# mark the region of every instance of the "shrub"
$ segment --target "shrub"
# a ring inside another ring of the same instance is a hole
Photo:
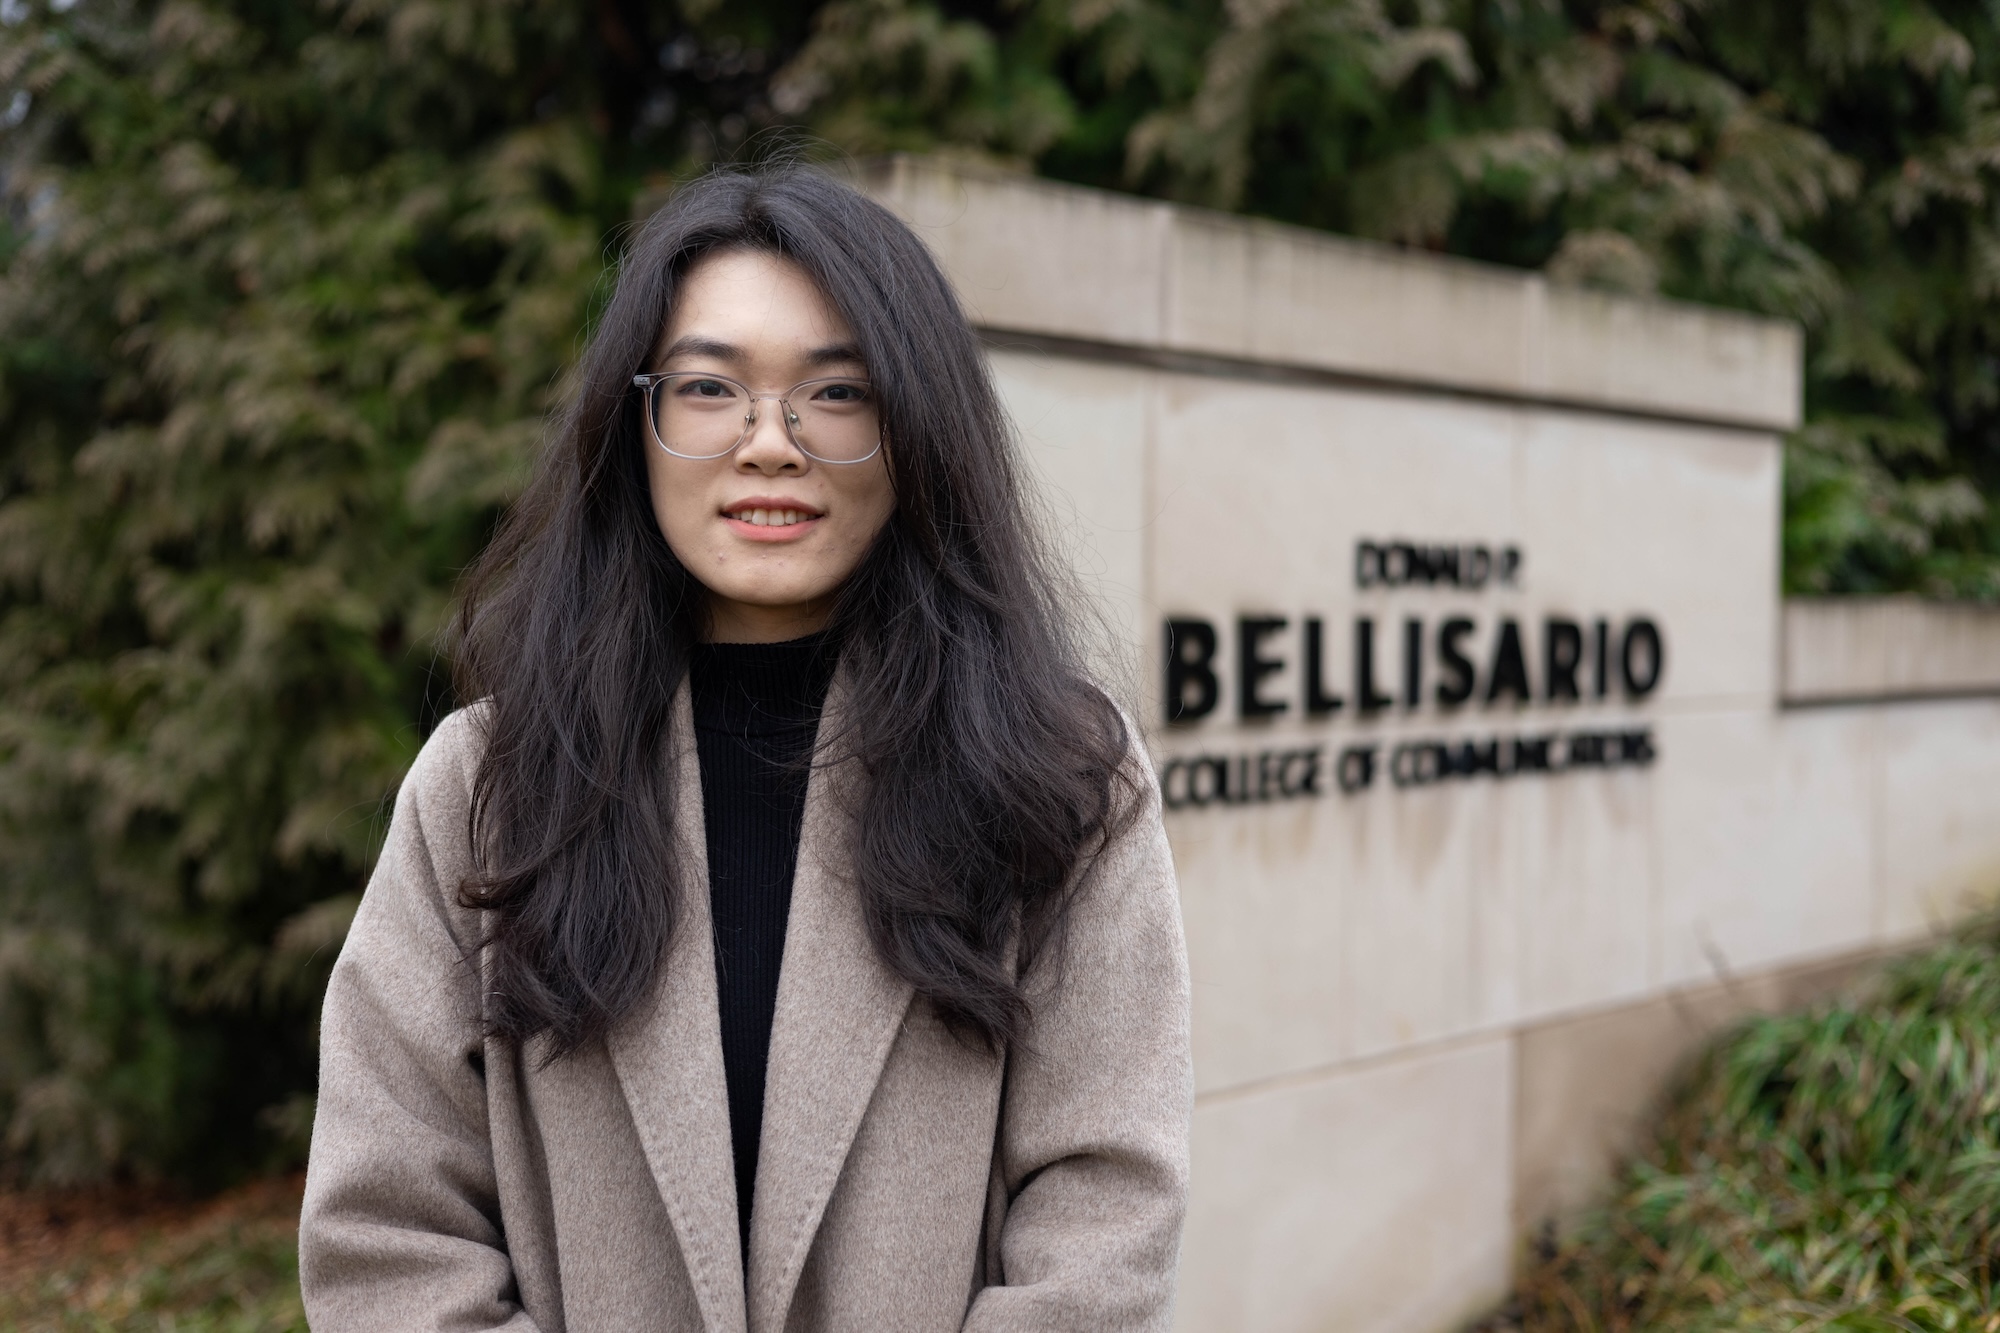
[[[1533,1264],[1522,1287],[1522,1325],[1533,1330],[1851,1330],[1857,1333],[1968,1330],[2000,1326],[2000,918],[1988,918],[1887,970],[1849,995],[1805,1012],[1750,1021],[1706,1052],[1668,1107],[1655,1148],[1631,1170],[1617,1199],[1571,1243]]]
[[[945,147],[1105,184],[1549,271],[1556,279],[1719,302],[1803,319],[1810,331],[1809,422],[1789,446],[1785,578],[1792,589],[2000,595],[2000,329],[2000,231],[1993,223],[2000,137],[2000,34],[1975,0],[1813,0],[1795,5],[1647,0],[1297,0],[1030,0],[1002,5],[912,0],[682,0],[678,8],[601,0],[0,0],[0,1170],[71,1181],[115,1172],[217,1174],[295,1155],[312,1108],[312,1014],[381,829],[385,798],[447,698],[434,639],[453,583],[514,487],[632,203],[774,123],[811,124],[848,150]]]
[[[309,1117],[318,995],[382,832],[385,800],[448,698],[434,640],[456,577],[515,488],[634,195],[757,110],[764,44],[784,36],[787,8],[739,5],[700,28],[648,10],[524,0],[346,0],[322,5],[240,0],[8,0],[0,16],[0,527],[0,1155],[17,1171],[56,1181],[125,1173],[212,1176],[294,1155]]]
[[[828,0],[783,89],[829,132],[855,148],[974,148],[1054,175],[1547,272],[1554,280],[1719,304],[1794,319],[1806,327],[1809,425],[1789,442],[1784,578],[1794,592],[1882,592],[2000,599],[2000,370],[2000,232],[1994,225],[2000,168],[2000,30],[1983,0],[1409,0],[1314,0],[1255,4],[1192,0],[1028,0],[995,7],[936,0]]]

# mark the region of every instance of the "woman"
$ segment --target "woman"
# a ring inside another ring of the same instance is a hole
[[[713,175],[683,190],[642,230],[582,366],[575,402],[526,495],[471,579],[462,624],[460,697],[482,701],[440,724],[403,785],[388,842],[333,974],[323,1018],[321,1087],[301,1233],[301,1285],[315,1330],[1110,1330],[1166,1327],[1183,1208],[1190,1099],[1186,972],[1174,882],[1152,780],[1133,730],[1079,669],[1024,516],[1015,463],[976,339],[927,251],[893,216],[829,177],[788,168]]]

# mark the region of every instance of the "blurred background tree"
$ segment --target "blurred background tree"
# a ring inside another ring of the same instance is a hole
[[[317,999],[384,827],[387,794],[448,699],[436,641],[455,579],[518,484],[627,224],[678,175],[737,154],[766,126],[806,129],[844,153],[926,150],[1543,271],[1555,280],[1729,305],[1799,319],[1809,332],[1808,423],[1788,447],[1785,581],[1792,590],[2000,597],[2000,325],[2000,27],[1986,4],[1853,0],[1573,0],[748,0],[643,6],[631,0],[0,0],[0,990],[0,1165],[43,1180],[158,1173],[202,1180],[296,1159],[310,1115]]]
[[[296,1155],[309,1120],[318,996],[384,827],[385,801],[447,697],[435,640],[453,585],[518,483],[634,196],[667,171],[723,152],[765,119],[768,72],[805,32],[803,14],[740,3],[673,13],[635,4],[230,0],[25,6],[0,9],[0,96],[7,205],[0,297],[0,1128],[6,1161],[43,1179],[74,1180],[120,1171],[208,1177]]]
[[[2000,173],[2000,15],[1985,0],[1636,0],[1029,0],[980,7],[909,0],[831,0],[816,12],[812,39],[779,81],[780,91],[850,151],[970,149],[1050,175],[1547,272],[1551,279],[1730,306],[1798,320],[1808,331],[1808,418],[1788,450],[1785,573],[1787,589],[2000,598],[2000,517],[1984,497],[2000,496]]]

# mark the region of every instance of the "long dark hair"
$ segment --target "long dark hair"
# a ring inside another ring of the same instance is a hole
[[[575,395],[523,496],[469,577],[459,625],[458,697],[487,700],[472,817],[477,870],[460,897],[486,913],[492,1032],[519,1041],[545,1033],[552,1059],[603,1033],[646,994],[675,930],[678,883],[671,831],[670,707],[705,621],[705,591],[668,549],[649,502],[641,403],[629,380],[648,366],[683,275],[704,256],[728,249],[776,253],[802,266],[852,328],[881,404],[897,510],[837,599],[830,630],[839,644],[848,707],[832,749],[864,774],[848,859],[877,951],[958,1032],[996,1049],[1023,1035],[1030,1001],[1008,963],[1059,943],[1067,887],[1128,805],[1118,791],[1128,740],[1121,715],[1083,671],[1049,567],[1027,513],[1011,439],[974,333],[926,247],[890,212],[817,169],[786,166],[716,172],[681,188],[638,233],[579,371]]]

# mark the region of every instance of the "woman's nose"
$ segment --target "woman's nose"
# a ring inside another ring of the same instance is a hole
[[[787,408],[781,401],[763,400],[754,404],[751,422],[745,437],[736,449],[737,467],[773,475],[786,471],[803,471],[807,465],[806,458],[793,441],[786,425]]]

